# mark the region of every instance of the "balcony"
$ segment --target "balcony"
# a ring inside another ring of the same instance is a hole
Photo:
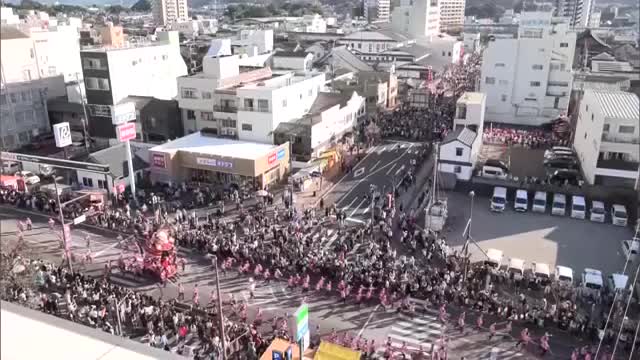
[[[214,105],[214,110],[215,112],[230,113],[237,113],[238,109],[236,106],[228,106]]]
[[[269,113],[270,112],[268,108],[250,107],[244,107],[239,109],[240,111],[253,112]]]
[[[607,133],[603,133],[601,139],[604,142],[618,143],[627,144],[640,144],[640,138],[631,136],[632,137],[621,136],[617,136],[611,135]]]
[[[613,160],[598,160],[596,166],[597,168],[617,170],[630,171],[637,171],[639,166],[640,166],[640,162],[635,161],[631,161],[621,160],[611,159]]]

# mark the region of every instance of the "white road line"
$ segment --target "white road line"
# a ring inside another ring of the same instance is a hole
[[[351,206],[357,199],[357,197],[353,197],[355,198],[346,206],[342,208],[345,209],[351,207]]]
[[[345,220],[348,221],[355,222],[360,224],[364,224],[365,222],[359,219],[349,217]]]
[[[360,207],[367,199],[365,198],[363,198],[356,208],[353,210],[349,216],[350,217],[352,217],[357,211]]]
[[[396,164],[394,162],[393,166],[386,171],[386,175],[389,175],[393,169],[394,169]]]
[[[367,212],[369,211],[371,207],[369,206],[367,206],[364,211],[363,214],[369,213]]]
[[[395,175],[398,175],[403,169],[404,171],[405,166],[404,163],[401,167],[396,170]]]
[[[335,233],[324,246],[323,248],[326,249],[328,249],[335,241],[338,237],[338,233]]]
[[[378,309],[380,305],[379,303],[373,310],[369,316],[367,320],[363,326],[360,330],[357,335],[357,337],[360,337],[372,319],[374,315]]]
[[[95,257],[99,256],[106,251],[115,248],[117,245],[118,247],[118,242],[117,242],[113,244],[108,246],[105,248],[95,253],[93,253],[94,258]]]
[[[363,168],[356,169],[354,172],[354,177],[358,177],[362,175],[365,171],[365,170],[364,166]]]
[[[380,164],[381,160],[379,160],[371,167],[371,171],[375,170],[376,167]]]

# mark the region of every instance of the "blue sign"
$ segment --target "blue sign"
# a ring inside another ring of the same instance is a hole
[[[280,351],[274,350],[272,352],[272,360],[285,360],[283,359],[283,355]]]
[[[292,360],[293,358],[293,347],[291,346],[289,346],[286,351],[285,354],[285,360]]]
[[[276,155],[276,159],[278,160],[282,160],[285,156],[285,149],[283,148],[279,150],[278,151]]]
[[[298,329],[296,336],[296,340],[299,341],[302,339],[309,330],[308,323],[305,323],[302,327]]]

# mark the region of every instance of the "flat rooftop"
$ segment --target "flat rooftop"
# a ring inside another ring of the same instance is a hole
[[[458,99],[457,103],[476,104],[481,104],[483,99],[485,98],[485,94],[478,92],[466,92]]]
[[[249,142],[203,135],[199,132],[197,132],[152,148],[149,151],[174,154],[179,151],[240,159],[255,160],[263,156],[267,153],[277,148],[275,145]]]

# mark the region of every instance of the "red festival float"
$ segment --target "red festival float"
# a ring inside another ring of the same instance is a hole
[[[162,280],[169,279],[175,276],[177,272],[175,240],[168,228],[162,228],[145,241],[143,245],[144,257],[143,264],[145,272],[151,273]]]

